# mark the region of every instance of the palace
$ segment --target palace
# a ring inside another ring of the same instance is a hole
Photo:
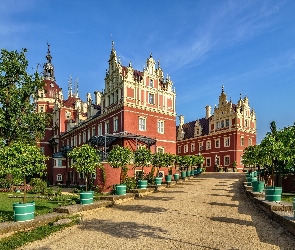
[[[211,116],[211,106],[206,106],[206,117],[189,123],[184,123],[184,116],[179,116],[180,124],[176,127],[176,93],[169,75],[166,78],[158,60],[157,64],[151,54],[147,59],[145,66],[142,71],[134,69],[130,62],[128,66],[123,66],[116,54],[113,42],[111,50],[105,77],[105,86],[103,91],[95,91],[93,97],[89,92],[86,97],[86,102],[83,102],[78,93],[78,81],[69,80],[67,98],[64,98],[62,90],[56,82],[54,75],[54,68],[49,44],[45,63],[43,67],[45,85],[43,89],[39,89],[36,104],[37,112],[47,112],[52,114],[52,119],[43,139],[39,143],[40,148],[49,159],[47,163],[47,180],[53,184],[61,183],[75,185],[84,183],[84,176],[76,172],[71,166],[71,161],[67,157],[67,153],[75,147],[89,142],[100,151],[101,158],[106,170],[107,180],[104,184],[105,190],[109,190],[113,185],[119,183],[119,170],[111,168],[106,161],[108,153],[114,145],[128,146],[134,150],[143,146],[148,148],[153,152],[167,152],[180,155],[193,154],[201,154],[206,158],[205,165],[209,171],[214,171],[214,165],[232,166],[233,162],[237,163],[238,170],[242,171],[241,154],[245,147],[256,143],[256,120],[254,111],[250,109],[247,96],[236,104],[227,101],[223,88],[219,100],[218,107],[213,108],[215,113]],[[93,176],[95,185],[102,185],[101,172],[100,168]],[[130,169],[128,175],[134,176],[137,170]]]
[[[219,101],[218,106],[214,108],[214,114],[211,115],[211,106],[206,106],[206,113],[204,118],[189,122],[190,123],[184,123],[184,116],[180,115],[179,118],[179,125],[177,128],[177,155],[185,155],[200,154],[205,157],[205,164],[207,171],[216,171],[221,167],[225,170],[232,170],[235,166],[240,172],[244,168],[242,161],[243,150],[248,146],[256,144],[256,118],[254,110],[250,108],[248,99],[246,96],[244,99],[240,98],[237,104],[232,103],[232,100],[228,101],[223,86]]]

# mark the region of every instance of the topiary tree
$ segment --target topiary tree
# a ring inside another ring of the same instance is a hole
[[[167,165],[167,158],[166,154],[161,152],[157,152],[152,155],[152,159],[151,163],[154,168],[157,168],[157,175],[155,176],[159,177],[159,172],[161,167],[166,167]]]
[[[125,180],[127,176],[128,167],[128,163],[129,164],[132,162],[134,155],[130,148],[126,148],[119,146],[115,146],[109,153],[108,158],[108,162],[112,168],[121,168],[120,180],[120,184],[122,184]]]
[[[139,179],[143,180],[144,167],[148,167],[150,164],[152,159],[152,155],[150,150],[146,148],[138,148],[134,153],[134,164],[135,168],[140,167],[141,167],[142,172],[141,170],[140,174]]]
[[[10,144],[9,146],[5,146],[0,148],[0,172],[4,174],[10,174],[14,176],[19,177],[23,179],[24,186],[24,190],[23,203],[26,203],[26,189],[27,177],[32,176],[35,174],[41,175],[40,176],[45,174],[46,167],[45,160],[49,158],[47,156],[46,158],[39,148],[35,145],[29,145],[19,141]]]
[[[97,167],[99,168],[103,168],[103,166],[100,161],[100,157],[97,152],[97,150],[87,144],[74,148],[71,152],[68,153],[68,157],[73,160],[74,163],[70,166],[75,168],[79,173],[83,173],[85,175],[86,191],[87,191],[88,182],[88,178],[89,174],[95,173]]]

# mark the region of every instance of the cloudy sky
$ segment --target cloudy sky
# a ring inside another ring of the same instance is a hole
[[[70,76],[75,80],[79,78],[79,94],[85,101],[86,93],[104,89],[104,78],[110,53],[112,40],[123,65],[128,65],[130,61],[135,69],[141,70],[151,52],[156,61],[160,60],[164,73],[170,75],[177,92],[177,115],[185,115],[185,123],[205,116],[205,106],[218,104],[218,99],[223,85],[228,98],[236,103],[241,95],[249,98],[250,106],[254,108],[257,116],[257,142],[259,143],[269,129],[270,122],[274,120],[279,128],[294,124],[295,114],[293,105],[295,92],[295,1],[271,0],[261,1],[185,0],[151,0],[147,1],[91,0],[46,0],[1,0],[0,9],[0,48],[20,51],[22,47],[28,49],[27,57],[32,70],[46,61],[47,41],[50,45],[56,80],[66,95]]]

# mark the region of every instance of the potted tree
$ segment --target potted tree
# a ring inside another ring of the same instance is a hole
[[[88,180],[91,174],[95,173],[97,167],[102,168],[103,168],[103,166],[100,161],[100,157],[98,154],[96,149],[87,144],[74,148],[71,152],[68,153],[68,157],[73,160],[73,164],[70,166],[76,168],[77,172],[82,173],[83,173],[85,177],[86,191],[84,191],[80,192],[80,201],[82,205],[86,205],[94,203],[93,202],[93,196],[94,192],[92,191],[88,191]]]
[[[124,184],[126,177],[127,177],[128,165],[132,162],[134,155],[130,148],[126,148],[119,146],[115,146],[109,153],[108,158],[108,162],[112,168],[121,168],[120,179],[120,184],[116,185],[115,187],[115,191],[116,195],[126,195],[126,184]]]
[[[165,163],[165,167],[169,167],[168,173],[169,174],[165,175],[165,180],[168,184],[171,183],[172,179],[172,168],[174,164],[175,160],[175,156],[172,154],[168,153],[164,153]]]
[[[165,154],[161,152],[157,152],[152,155],[152,164],[156,169],[157,167],[157,172],[156,176],[154,180],[156,185],[161,185],[162,183],[163,176],[160,176],[160,168],[166,166],[166,163]]]
[[[147,188],[148,180],[144,179],[144,167],[148,167],[150,165],[152,157],[151,151],[149,149],[145,148],[138,148],[134,153],[134,160],[135,168],[140,167],[141,169],[140,173],[138,177],[138,188],[141,189],[145,189]]]
[[[13,204],[14,216],[14,221],[22,222],[29,221],[34,219],[35,206],[35,202],[27,202],[26,198],[27,186],[27,178],[36,174],[41,175],[45,174],[46,167],[45,160],[48,159],[41,151],[36,145],[30,145],[19,141],[20,142],[15,142],[8,146],[2,146],[0,149],[0,173],[5,174],[11,174],[12,176],[19,177],[23,179],[23,183],[24,193],[22,202]]]
[[[232,162],[233,172],[237,172],[237,163],[238,162],[234,161]]]

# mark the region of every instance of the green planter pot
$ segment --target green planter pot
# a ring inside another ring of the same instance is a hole
[[[269,187],[265,187],[265,200],[268,201],[281,201],[282,187],[271,187],[267,186]]]
[[[24,203],[26,204],[20,203],[14,203],[13,205],[14,217],[14,221],[17,222],[23,222],[30,221],[34,219],[35,206],[35,202],[32,202],[28,203]]]
[[[138,180],[138,189],[146,189],[148,184],[148,181],[146,180]]]
[[[177,181],[179,180],[179,174],[174,174],[174,180]]]
[[[119,184],[115,186],[115,194],[118,195],[126,195],[126,185],[124,184]]]
[[[162,183],[162,177],[156,177],[155,180],[155,184],[157,185],[161,185]]]
[[[194,176],[194,171],[196,170],[191,170],[190,176]]]
[[[80,204],[85,205],[93,204],[93,199],[94,191],[82,191],[84,192],[80,192]]]
[[[187,172],[186,171],[182,171],[181,173],[181,177],[184,178],[187,176]]]
[[[264,191],[265,181],[252,181],[252,192],[262,192]]]
[[[169,183],[172,181],[172,175],[165,175],[165,180],[168,184]]]
[[[186,175],[188,178],[191,174],[191,171],[187,170],[189,171],[186,171]]]
[[[247,186],[252,186],[252,182],[255,181],[257,181],[257,177],[249,177],[245,178],[247,179]]]

